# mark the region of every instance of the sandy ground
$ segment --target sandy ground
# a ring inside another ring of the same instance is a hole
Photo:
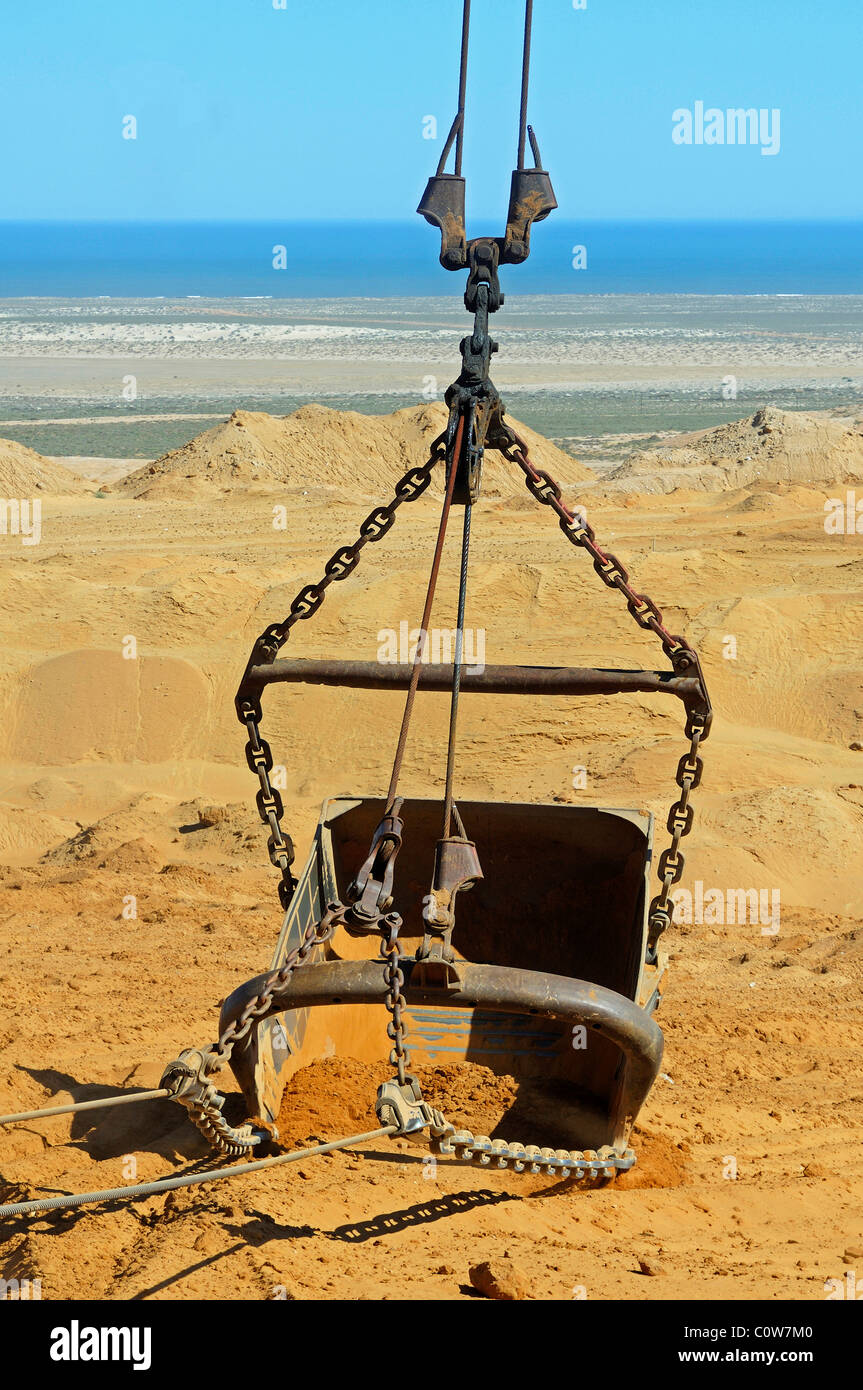
[[[195,395],[288,392],[313,395],[358,392],[419,393],[426,371],[440,369],[440,392],[453,374],[452,344],[447,342],[437,355],[429,355],[421,361],[323,360],[244,358],[182,358],[182,362],[136,357],[13,357],[4,362],[3,397],[26,396],[118,398],[126,375],[135,374],[141,399],[172,395],[181,379],[185,395]],[[625,354],[610,363],[581,361],[575,367],[570,360],[543,362],[495,360],[495,382],[501,390],[532,387],[581,389],[594,384],[605,390],[614,388],[687,385],[715,392],[723,374],[733,368],[741,382],[764,385],[851,380],[857,393],[863,378],[863,369],[855,359],[819,363],[808,356],[800,362],[772,361],[762,353],[739,352],[730,359],[727,352],[695,366],[683,350],[670,361],[643,360],[633,363]]]
[[[781,891],[781,929],[764,936],[759,924],[678,924],[670,934],[671,978],[658,1018],[667,1038],[663,1074],[643,1109],[634,1139],[640,1160],[632,1175],[601,1191],[439,1163],[433,1175],[415,1147],[375,1145],[232,1182],[134,1203],[3,1223],[0,1277],[41,1278],[44,1299],[475,1298],[469,1267],[508,1255],[534,1299],[823,1299],[825,1281],[863,1268],[863,1017],[863,860],[863,540],[824,532],[824,491],[780,485],[704,495],[590,497],[594,527],[701,653],[717,713],[688,849],[687,883]],[[287,531],[273,531],[271,497],[138,501],[114,494],[45,500],[40,546],[3,537],[0,832],[3,890],[0,1112],[157,1084],[164,1063],[183,1047],[214,1039],[219,1000],[267,963],[281,921],[231,699],[252,641],[366,514],[337,496],[291,494]],[[682,744],[677,711],[647,696],[513,706],[489,696],[464,701],[459,789],[464,797],[646,807],[664,821]],[[632,666],[662,664],[650,642],[527,494],[478,509],[468,624],[487,627],[487,661]],[[170,1102],[8,1127],[0,1136],[0,1201],[113,1186],[212,1163],[202,1139]],[[286,816],[304,856],[324,795],[384,790],[402,697],[287,688],[271,693],[265,731],[287,773]],[[418,621],[436,519],[431,499],[412,506],[292,643],[292,655],[374,658],[379,629]],[[375,1068],[346,1058],[320,1064],[293,1081],[291,1141],[334,1132],[349,1119],[372,1128]],[[406,759],[406,787],[420,796],[440,793],[447,699],[428,695]],[[507,1100],[493,1077],[448,1075],[441,1083],[491,1124]],[[456,549],[451,537],[438,610],[451,623]],[[572,788],[573,766],[587,768],[587,788]]]

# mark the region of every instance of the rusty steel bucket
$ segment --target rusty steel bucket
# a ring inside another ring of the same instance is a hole
[[[517,1079],[518,1097],[500,1129],[509,1133],[539,1124],[555,1142],[574,1148],[622,1147],[661,1064],[663,1035],[651,1016],[659,1000],[663,962],[647,949],[647,910],[653,819],[647,812],[567,805],[459,802],[460,813],[479,849],[485,877],[459,896],[453,943],[458,977],[445,984],[429,979],[411,958],[423,936],[422,911],[440,829],[440,802],[417,799],[404,802],[405,837],[395,869],[394,905],[405,921],[400,935],[410,1049],[414,1066],[469,1060]],[[235,1046],[230,1062],[251,1114],[275,1122],[286,1082],[298,1068],[333,1054],[372,1063],[387,1056],[384,967],[377,937],[357,937],[340,928],[273,998],[271,1012]],[[308,861],[284,921],[270,969],[277,969],[331,900],[341,900],[367,854],[369,841],[386,808],[380,798],[340,796],[324,802]],[[221,1009],[220,1032],[260,990],[265,974],[234,990]]]

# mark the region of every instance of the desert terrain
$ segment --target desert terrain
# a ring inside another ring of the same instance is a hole
[[[469,1271],[488,1261],[516,1296],[541,1300],[824,1299],[826,1280],[863,1275],[863,857],[863,534],[847,524],[863,494],[863,423],[768,410],[718,429],[669,440],[600,474],[526,431],[536,463],[549,469],[667,619],[698,648],[715,708],[683,885],[778,892],[782,918],[771,935],[756,922],[678,921],[664,939],[672,961],[658,1021],[667,1039],[662,1072],[637,1121],[635,1169],[611,1186],[586,1192],[549,1178],[491,1172],[440,1161],[431,1177],[421,1150],[400,1140],[145,1200],[2,1222],[0,1278],[40,1279],[43,1299],[463,1299],[480,1297]],[[0,492],[42,502],[38,545],[10,528],[1,536],[0,961],[0,1114],[153,1086],[181,1048],[215,1040],[220,1000],[268,964],[282,919],[232,699],[254,637],[289,604],[443,426],[444,407],[429,403],[380,419],[307,407],[285,420],[243,410],[161,460],[70,469],[13,443],[0,443]],[[653,811],[659,851],[684,741],[679,708],[639,695],[523,702],[476,695],[462,701],[457,796],[633,808]],[[662,655],[500,457],[488,455],[482,503],[476,508],[467,626],[485,628],[488,662],[661,667]],[[177,1105],[161,1100],[0,1129],[0,1202],[106,1188],[220,1164]],[[280,686],[267,693],[264,731],[286,772],[285,817],[302,864],[326,795],[385,792],[402,706],[401,694]],[[374,660],[380,629],[419,624],[439,505],[433,490],[401,511],[394,527],[291,639],[289,655]],[[383,1035],[380,1065],[335,1056],[296,1074],[286,1098],[281,1137],[290,1144],[374,1128],[374,1088],[386,1071]],[[465,1063],[425,1076],[431,1095],[459,1122],[504,1132],[511,1085]],[[404,788],[417,796],[441,795],[448,699],[422,693],[405,764]],[[454,625],[458,526],[451,527],[433,622]]]

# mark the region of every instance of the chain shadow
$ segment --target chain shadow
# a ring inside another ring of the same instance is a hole
[[[349,1222],[329,1230],[312,1227],[296,1227],[281,1224],[265,1213],[258,1211],[251,1212],[249,1221],[240,1230],[250,1244],[263,1244],[270,1240],[317,1236],[351,1244],[358,1244],[379,1236],[434,1222],[478,1207],[523,1200],[520,1195],[483,1189],[465,1193],[450,1194],[397,1211],[384,1213],[363,1221]]]
[[[467,1192],[450,1194],[397,1211],[382,1214],[364,1221],[347,1223],[321,1234],[330,1239],[351,1244],[358,1244],[383,1235],[393,1234],[409,1228],[432,1223],[460,1213],[504,1203],[523,1200],[522,1196],[509,1193],[483,1189]]]

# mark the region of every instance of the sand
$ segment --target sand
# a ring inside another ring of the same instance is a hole
[[[673,436],[659,448],[636,451],[611,473],[605,482],[624,491],[667,493],[681,488],[718,492],[749,486],[754,483],[847,484],[863,481],[863,430],[859,422],[842,422],[775,408],[763,408],[746,419],[693,434]]]
[[[428,460],[432,443],[446,428],[448,412],[443,403],[431,403],[380,416],[338,411],[314,403],[282,418],[262,412],[235,411],[228,420],[196,437],[184,446],[129,474],[119,484],[120,492],[143,499],[200,497],[237,490],[273,491],[287,487],[339,489],[343,494],[390,498],[395,482],[410,468]],[[530,446],[539,466],[554,470],[563,483],[592,478],[591,471],[515,419],[511,425]],[[494,450],[482,475],[485,495],[496,496],[519,487],[518,476]],[[443,476],[431,489],[443,487]]]
[[[9,1223],[0,1237],[0,1277],[41,1277],[44,1299],[473,1298],[470,1267],[507,1255],[527,1272],[534,1299],[816,1299],[850,1267],[863,1274],[863,1159],[860,1142],[863,831],[863,539],[824,531],[824,501],[845,484],[786,480],[715,492],[591,493],[587,511],[599,535],[700,651],[717,712],[687,851],[686,884],[781,891],[780,931],[764,936],[758,923],[681,922],[669,933],[670,981],[658,1018],[667,1038],[662,1073],[633,1135],[639,1165],[611,1188],[578,1192],[551,1180],[438,1164],[433,1174],[414,1145],[377,1145],[224,1184],[123,1205]],[[292,488],[287,531],[272,528],[272,494],[68,495],[45,505],[41,544],[1,548],[0,633],[7,654],[0,682],[3,1023],[0,1027],[0,1112],[154,1084],[179,1048],[214,1039],[220,999],[268,962],[281,921],[231,699],[253,638],[357,527],[369,507]],[[651,808],[664,821],[682,742],[677,709],[646,696],[525,703],[475,696],[464,699],[458,791],[466,797]],[[660,666],[662,657],[544,511],[502,494],[476,509],[467,624],[487,628],[487,661]],[[211,1160],[178,1106],[156,1103],[12,1127],[0,1134],[0,1201],[142,1181]],[[402,697],[287,687],[268,692],[264,730],[286,771],[285,814],[303,857],[324,795],[385,789]],[[374,659],[380,628],[418,620],[434,538],[436,505],[427,497],[412,506],[292,640],[291,655]],[[294,1078],[291,1140],[373,1123],[374,1066],[339,1057]],[[407,791],[440,795],[447,698],[423,696],[404,770]],[[507,1101],[506,1081],[447,1069],[434,1083],[466,1120],[493,1125]],[[438,613],[448,626],[454,613],[457,536],[447,544]],[[573,765],[587,767],[587,788],[573,788]]]
[[[84,491],[87,485],[86,480],[60,461],[46,458],[29,448],[12,440],[0,439],[0,495],[5,499],[29,500],[36,496],[53,496],[72,495]]]

